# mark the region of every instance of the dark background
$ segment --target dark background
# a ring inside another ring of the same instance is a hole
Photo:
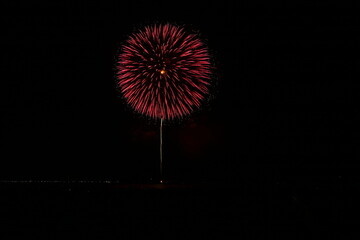
[[[164,123],[164,147],[165,175],[169,181],[185,183],[228,184],[236,186],[231,196],[244,192],[240,188],[248,189],[243,205],[254,203],[250,209],[259,209],[251,221],[274,222],[280,224],[278,228],[265,227],[261,232],[275,240],[288,221],[293,224],[291,239],[306,238],[307,234],[299,235],[297,221],[303,221],[310,234],[315,228],[333,239],[342,239],[342,235],[329,234],[327,229],[342,226],[358,226],[346,223],[345,213],[356,205],[350,195],[359,190],[358,137],[359,133],[354,127],[359,121],[358,101],[359,81],[359,6],[342,3],[304,1],[300,2],[256,3],[252,1],[183,1],[179,2],[157,1],[69,1],[29,2],[1,1],[1,63],[0,102],[1,106],[0,179],[5,180],[115,180],[125,183],[145,183],[158,177],[158,161],[159,122],[140,116],[127,107],[115,86],[115,64],[120,45],[136,28],[155,22],[166,22],[182,24],[198,32],[211,51],[216,68],[213,94],[203,108],[181,121]],[[220,206],[208,200],[206,207]],[[230,204],[229,212],[240,209]]]

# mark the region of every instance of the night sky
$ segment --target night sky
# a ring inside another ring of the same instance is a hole
[[[244,222],[255,223],[276,221],[280,232],[289,221],[296,227],[301,219],[306,226],[328,233],[326,226],[345,225],[345,212],[356,206],[350,195],[359,190],[359,132],[355,127],[359,121],[359,33],[360,29],[359,6],[342,3],[299,1],[257,3],[253,1],[139,1],[33,1],[23,2],[10,0],[0,2],[1,15],[0,138],[0,180],[114,180],[124,183],[148,183],[159,177],[159,122],[137,114],[125,103],[116,87],[116,61],[121,45],[134,30],[151,23],[175,23],[197,32],[209,48],[215,68],[211,95],[198,111],[178,121],[164,122],[164,176],[172,183],[199,183],[232,186],[243,186],[247,191],[241,204],[248,207],[235,207],[235,202],[220,204],[205,200],[204,213],[213,206],[220,206],[219,215],[226,216],[235,210]],[[114,207],[97,208],[104,218],[114,211],[111,219],[117,219],[123,212],[116,207],[116,200],[133,201],[118,195],[103,201]],[[84,205],[88,198],[81,195],[67,200],[70,207],[74,202],[85,209],[94,209],[91,202]],[[44,200],[46,219],[53,219],[47,213],[57,208]],[[298,234],[286,239],[309,239],[307,234]],[[86,218],[88,211],[83,209],[77,222]],[[277,239],[277,230],[272,231],[272,237],[258,239]],[[31,206],[32,212],[37,212],[36,204]],[[63,216],[65,225],[66,216],[56,212],[55,216]],[[112,226],[112,221],[98,232]],[[84,224],[85,233],[92,228]],[[219,217],[217,222],[230,223]],[[326,239],[337,239],[333,234]],[[267,235],[266,231],[253,231]],[[198,199],[199,207],[204,203]]]
[[[357,136],[352,127],[357,116],[358,88],[359,18],[350,6],[339,6],[323,3],[259,4],[236,1],[180,2],[176,3],[143,1],[106,1],[42,2],[20,3],[13,1],[2,1],[2,52],[1,103],[1,178],[78,179],[114,179],[128,181],[141,181],[158,176],[158,155],[159,123],[133,112],[125,103],[116,87],[115,66],[120,46],[132,32],[142,26],[156,22],[181,24],[198,32],[211,51],[215,68],[212,95],[199,111],[180,121],[165,123],[164,136],[165,175],[177,181],[259,181],[265,177],[271,178],[335,174],[339,168],[359,167],[350,163],[357,151],[351,136]]]

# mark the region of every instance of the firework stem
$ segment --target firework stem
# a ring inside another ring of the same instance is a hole
[[[162,143],[163,141],[162,136],[163,120],[165,119],[161,118],[160,127],[160,183],[163,183],[163,156],[162,147],[163,143]]]

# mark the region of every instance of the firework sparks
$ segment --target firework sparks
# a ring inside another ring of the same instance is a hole
[[[211,71],[210,64],[210,59],[207,48],[200,40],[196,34],[187,34],[183,28],[169,24],[149,26],[131,35],[127,41],[123,46],[118,63],[118,84],[123,95],[128,103],[138,112],[146,115],[152,118],[169,119],[179,118],[191,113],[195,109],[200,107],[202,101],[208,93],[208,89]]]

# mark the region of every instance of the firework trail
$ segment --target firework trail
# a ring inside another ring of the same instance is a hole
[[[168,24],[155,25],[148,26],[131,35],[123,46],[119,58],[117,69],[118,84],[123,95],[129,105],[133,107],[136,111],[155,119],[169,119],[180,118],[190,113],[195,109],[200,107],[202,101],[208,93],[208,89],[211,71],[210,62],[210,57],[207,48],[200,40],[196,34],[189,34],[185,32],[184,28]]]

